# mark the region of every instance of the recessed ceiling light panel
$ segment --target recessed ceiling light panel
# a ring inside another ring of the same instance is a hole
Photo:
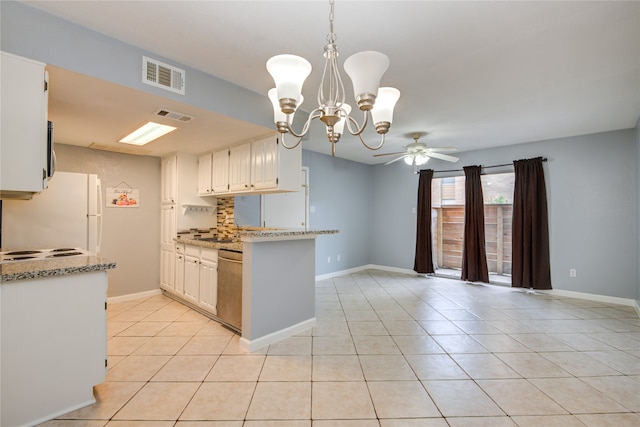
[[[122,139],[118,142],[142,146],[178,128],[175,127],[152,122],[147,122],[147,123]]]

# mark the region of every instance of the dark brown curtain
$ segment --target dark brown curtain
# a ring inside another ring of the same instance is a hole
[[[463,251],[462,264],[462,272],[461,279],[473,282],[479,281],[489,283],[488,269],[486,259],[484,213],[483,194],[481,182],[481,166],[467,166],[463,168],[465,175],[465,203]]]
[[[425,274],[434,273],[432,257],[431,209],[431,184],[434,172],[431,168],[427,170],[420,170],[419,175],[419,179],[417,203],[417,220],[416,243],[414,266],[414,272]]]
[[[515,175],[513,210],[513,238],[512,261],[512,287],[518,287],[540,289],[551,289],[548,225],[546,190],[542,157],[514,161]]]

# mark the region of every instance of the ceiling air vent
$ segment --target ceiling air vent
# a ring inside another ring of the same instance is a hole
[[[187,123],[191,121],[193,117],[185,114],[172,111],[164,109],[160,109],[155,112],[155,115],[159,116],[178,121],[183,123]]]
[[[185,71],[176,67],[172,66],[150,58],[143,56],[142,79],[143,83],[185,95]]]

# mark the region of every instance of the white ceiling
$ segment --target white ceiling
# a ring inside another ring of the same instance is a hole
[[[381,85],[397,87],[402,93],[384,149],[374,152],[364,149],[356,138],[344,136],[338,144],[336,156],[372,165],[386,160],[371,154],[401,150],[410,140],[409,134],[418,131],[430,133],[420,140],[434,147],[452,145],[463,151],[634,127],[640,115],[640,2],[583,1],[335,1],[335,30],[341,61],[360,50],[377,50],[389,55],[391,63]],[[329,2],[325,1],[28,1],[24,3],[170,59],[221,78],[264,95],[274,85],[264,65],[268,58],[278,53],[293,53],[311,61],[314,70],[305,85],[303,109],[312,110],[324,63],[322,53],[328,28]],[[55,121],[57,142],[85,145],[92,143],[113,144],[159,105],[155,97],[88,78],[69,76],[65,70],[53,70],[50,111]],[[179,149],[199,153],[233,141],[237,142],[265,134],[269,129],[238,122],[179,103],[165,102],[162,107],[203,118],[176,132],[144,147],[151,156]],[[306,149],[329,154],[330,144],[326,141],[303,141]],[[84,89],[77,89],[79,78]]]

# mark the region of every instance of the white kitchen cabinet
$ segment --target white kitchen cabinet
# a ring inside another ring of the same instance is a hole
[[[184,294],[185,272],[185,258],[184,254],[175,254],[175,281],[173,290],[176,295],[180,296]]]
[[[173,250],[161,250],[161,265],[160,284],[161,288],[174,293],[175,285],[175,265],[174,260],[175,256]]]
[[[215,315],[217,314],[216,304],[217,302],[217,278],[218,256],[218,250],[210,248],[200,248],[200,263],[199,286],[199,306]]]
[[[168,157],[162,158],[161,163],[161,188],[162,192],[161,201],[162,204],[172,204],[176,203],[177,197],[177,156],[173,155]]]
[[[199,274],[199,306],[215,315],[216,315],[217,289],[217,262],[205,260],[201,260]]]
[[[204,155],[201,155],[198,159],[198,194],[201,196],[205,196],[212,195],[213,191],[212,184],[212,153],[208,153]]]
[[[160,286],[165,290],[173,291],[175,285],[174,280],[175,276],[174,269],[174,244],[173,240],[176,235],[176,210],[175,205],[162,205],[161,214],[161,257]]]
[[[163,158],[161,162],[162,168],[162,205],[175,205],[177,211],[176,220],[176,231],[192,228],[204,228],[215,227],[216,217],[204,211],[197,213],[183,209],[187,206],[216,206],[216,199],[212,197],[201,197],[198,193],[198,156],[187,153],[177,153]],[[172,238],[176,237],[175,233]]]
[[[48,85],[45,68],[45,64],[1,51],[0,62],[1,66],[0,101],[1,105],[0,150],[0,194],[2,198],[18,197],[23,193],[39,193],[47,187],[48,162],[47,155],[47,123]]]
[[[213,194],[224,194],[229,192],[229,165],[230,149],[225,149],[212,153],[212,177],[211,175]]]
[[[253,141],[251,147],[251,186],[253,191],[259,192],[290,191],[298,191],[300,187],[301,149],[300,145],[293,149],[288,149],[281,144],[280,140],[280,136],[270,136]]]
[[[200,263],[199,258],[188,255],[185,255],[184,268],[184,298],[189,302],[196,304],[198,303],[199,295],[199,265]]]
[[[163,205],[161,208],[161,244],[165,250],[169,250],[173,248],[174,243],[174,239],[177,235],[177,209],[175,205]]]
[[[177,153],[162,158],[161,163],[161,268],[161,288],[170,290],[175,288],[175,253],[174,240],[177,236],[178,231],[194,228],[213,228],[216,224],[216,216],[211,214],[212,209],[199,209],[205,207],[216,207],[216,197],[199,197],[198,192],[198,156],[186,153]],[[188,209],[194,206],[198,207],[198,209]]]
[[[176,246],[174,262],[175,268],[175,284],[171,292],[185,301],[197,306],[210,313],[216,316],[217,289],[218,249],[209,248],[202,248],[198,246],[178,243]]]
[[[250,142],[239,145],[230,147],[229,164],[229,188],[231,193],[249,192],[251,189],[251,142]]]
[[[176,244],[175,254],[174,281],[174,286],[173,290],[176,295],[181,296],[184,292],[184,281],[185,265],[184,244]]]

